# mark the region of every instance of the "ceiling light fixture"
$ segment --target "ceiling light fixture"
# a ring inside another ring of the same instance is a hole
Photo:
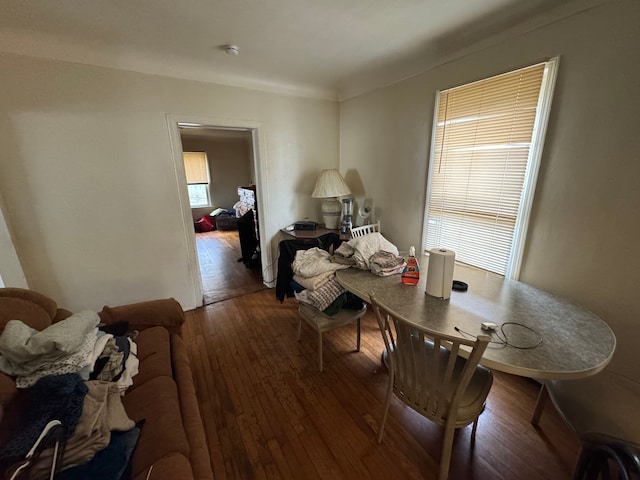
[[[235,45],[231,44],[228,44],[223,47],[225,52],[229,55],[237,56],[239,53],[239,47]]]

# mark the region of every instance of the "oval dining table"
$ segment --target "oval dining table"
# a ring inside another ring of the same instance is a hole
[[[436,298],[425,293],[428,256],[422,256],[419,260],[421,277],[418,285],[404,285],[399,274],[383,277],[353,267],[336,271],[336,280],[347,290],[369,303],[371,294],[386,308],[411,322],[449,335],[470,337],[488,333],[480,328],[483,322],[497,323],[497,333],[492,333],[495,343],[490,343],[480,363],[488,368],[508,373],[540,380],[554,379],[559,380],[583,378],[600,372],[610,362],[616,346],[616,338],[611,328],[594,313],[583,307],[522,282],[508,279],[496,274],[459,263],[455,263],[453,279],[468,284],[467,291],[452,291],[449,299]],[[496,336],[506,334],[509,345],[503,345]]]

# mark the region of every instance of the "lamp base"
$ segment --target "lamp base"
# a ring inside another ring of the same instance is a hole
[[[323,200],[322,205],[322,211],[323,219],[325,224],[325,228],[337,230],[339,228],[340,218],[342,210],[342,206],[336,197],[331,197]]]

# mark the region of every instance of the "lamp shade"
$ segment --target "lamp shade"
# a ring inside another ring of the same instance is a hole
[[[317,181],[312,196],[314,198],[322,198],[337,197],[351,194],[352,193],[342,176],[337,169],[327,169],[322,171]]]
[[[326,228],[331,229],[337,229],[339,223],[342,206],[336,197],[350,195],[352,192],[337,169],[327,169],[322,171],[318,178],[313,192],[312,197],[325,199],[322,203],[322,213]]]

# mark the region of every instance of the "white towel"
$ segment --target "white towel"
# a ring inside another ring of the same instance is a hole
[[[353,257],[356,262],[356,266],[361,269],[370,270],[370,265],[369,260],[373,255],[382,250],[397,256],[399,252],[396,246],[383,237],[381,233],[376,232],[352,239],[348,243],[355,250]]]
[[[334,272],[341,269],[348,268],[350,266],[337,263],[331,262],[331,256],[328,252],[317,247],[306,250],[301,250],[297,251],[292,266],[293,273],[302,277],[308,278],[317,276],[326,272]]]

